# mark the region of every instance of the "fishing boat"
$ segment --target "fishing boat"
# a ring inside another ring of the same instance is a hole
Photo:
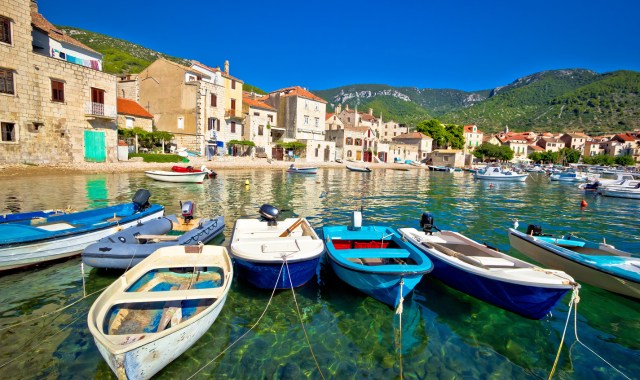
[[[291,165],[287,170],[288,173],[307,174],[317,174],[318,167],[307,167],[301,168],[295,167],[292,163]]]
[[[14,222],[8,222],[0,224],[0,271],[13,269],[65,258],[80,254],[82,250],[90,244],[95,242],[120,230],[134,226],[138,223],[157,218],[163,215],[165,207],[155,204],[149,204],[150,192],[144,189],[140,189],[135,193],[132,202],[95,209],[77,212],[46,214],[40,217],[26,219],[22,218]]]
[[[431,213],[423,213],[420,221],[421,231],[414,228],[402,228],[398,230],[406,240],[424,252],[435,265],[431,275],[451,287],[494,305],[531,319],[541,319],[549,313],[568,291],[579,286],[572,277],[561,271],[544,269],[500,252],[496,249],[477,242],[457,232],[439,230],[434,224],[434,219]]]
[[[509,229],[509,238],[511,246],[532,259],[548,267],[563,270],[582,282],[630,297],[640,299],[640,258],[632,257],[630,253],[619,250],[610,244],[593,242],[578,238],[572,235],[557,236],[543,235],[541,227],[536,225],[529,225],[526,234],[513,228]]]
[[[623,172],[619,173],[615,173],[615,178],[606,178],[602,176],[593,178],[587,183],[583,183],[578,186],[580,189],[589,190],[597,190],[602,187],[609,186],[628,186],[632,181],[636,181],[640,180],[640,175],[630,173]]]
[[[181,216],[171,215],[150,220],[101,239],[97,242],[86,247],[82,253],[82,262],[95,268],[128,269],[136,265],[145,258],[161,247],[177,245],[195,245],[199,243],[206,244],[224,231],[224,219],[222,215],[215,218],[194,218],[195,205],[190,200],[180,204],[181,210]]]
[[[372,225],[366,226],[361,225],[362,217],[360,211],[355,211],[352,217],[352,224],[348,226],[323,226],[323,233],[330,265],[338,277],[344,282],[377,300],[395,308],[409,295],[424,275],[430,272],[433,268],[433,264],[422,251],[402,240],[401,236],[389,227]]]
[[[311,279],[316,272],[319,260],[325,249],[323,242],[305,218],[288,218],[282,221],[277,221],[279,210],[272,205],[264,204],[259,209],[260,219],[253,219],[243,218],[236,221],[231,238],[230,251],[238,272],[239,277],[259,288],[266,289],[283,289],[302,286]]]
[[[570,170],[572,171],[567,171],[556,173],[550,175],[550,181],[569,182],[582,182],[587,181],[588,178],[586,174],[577,172]]]
[[[145,171],[145,175],[148,177],[158,181],[176,183],[202,183],[207,174],[203,172],[177,172],[171,171],[153,170],[151,171]]]
[[[204,165],[202,165],[199,169],[192,166],[183,166],[175,165],[171,167],[171,171],[176,172],[184,173],[185,172],[193,173],[194,172],[203,172],[207,173],[207,177],[212,178],[216,177],[217,173],[209,169]]]
[[[224,306],[233,278],[233,269],[227,250],[223,246],[174,246],[161,248],[117,279],[95,301],[88,312],[88,326],[100,353],[119,379],[149,379],[193,345],[212,325]]]
[[[429,165],[428,167],[430,171],[436,171],[452,173],[455,171],[455,168],[451,167],[443,166],[437,166]]]
[[[605,196],[611,197],[622,198],[636,199],[640,199],[640,184],[639,187],[631,188],[606,187],[601,190],[601,194]]]
[[[358,167],[354,166],[346,165],[346,167],[349,171],[356,172],[364,172],[368,173],[372,171],[369,167]]]
[[[522,182],[526,180],[529,174],[525,173],[520,174],[509,170],[504,170],[500,167],[487,167],[482,170],[480,170],[475,173],[474,172],[475,178],[483,180],[502,181]]]

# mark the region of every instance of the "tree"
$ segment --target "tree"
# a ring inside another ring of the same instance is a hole
[[[582,161],[586,164],[609,166],[614,165],[615,161],[614,157],[604,154],[599,154],[599,155],[584,157]]]
[[[579,160],[581,155],[580,151],[571,148],[565,147],[559,151],[559,157],[562,157],[564,162],[571,163],[577,163]]]
[[[453,149],[464,149],[465,142],[464,137],[464,127],[460,125],[452,124],[446,124],[445,127],[446,132],[449,134],[448,139],[450,144]]]
[[[623,156],[619,156],[615,157],[614,161],[616,165],[625,166],[634,166],[635,162],[634,158],[630,155],[621,155]]]
[[[476,148],[473,153],[475,157],[480,158],[483,162],[486,158],[490,158],[505,161],[509,161],[514,158],[514,153],[512,149],[505,145],[495,145],[485,142]]]
[[[416,127],[416,131],[424,134],[431,137],[436,147],[446,147],[448,140],[448,133],[445,129],[444,125],[436,119],[421,121]]]

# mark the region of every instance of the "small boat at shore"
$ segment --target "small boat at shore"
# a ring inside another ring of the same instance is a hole
[[[411,228],[400,228],[399,231],[406,240],[423,251],[435,265],[431,275],[451,287],[509,311],[531,319],[541,319],[549,313],[568,291],[579,286],[572,277],[561,271],[544,269],[500,252],[488,246],[477,242],[453,231],[441,231],[434,226],[433,217],[430,213],[423,213],[420,221],[421,231]]]
[[[527,178],[529,174],[525,173],[520,174],[508,170],[504,170],[500,167],[487,167],[474,173],[476,179],[484,180],[503,181],[520,182],[524,182]]]
[[[192,166],[184,166],[174,165],[170,170],[174,172],[185,173],[185,172],[192,173],[202,172],[207,173],[207,177],[212,178],[216,177],[217,173],[209,169],[204,165],[202,165],[200,169],[195,168]]]
[[[181,204],[181,216],[173,215],[162,217],[144,222],[101,239],[97,242],[86,247],[82,253],[82,262],[94,268],[123,269],[128,269],[136,265],[158,249],[165,246],[206,244],[224,231],[224,216],[213,218],[193,218],[195,206],[190,200]]]
[[[151,171],[145,171],[145,175],[148,177],[158,181],[176,183],[202,183],[207,173],[201,172],[179,172],[156,170]]]
[[[317,174],[318,167],[310,167],[298,168],[291,164],[291,165],[287,170],[288,173],[307,174]]]
[[[428,167],[430,171],[435,171],[453,173],[455,170],[456,169],[452,167],[442,166],[437,166],[429,165]]]
[[[272,205],[264,204],[259,209],[260,219],[238,219],[235,223],[231,238],[230,251],[238,272],[238,276],[255,286],[262,289],[285,289],[302,286],[312,278],[316,271],[320,258],[325,250],[324,244],[305,218],[288,218],[282,221],[276,221],[280,211]]]
[[[323,233],[330,265],[335,273],[344,282],[377,300],[395,308],[409,295],[424,275],[430,272],[433,268],[433,264],[423,252],[406,242],[392,229],[388,227],[371,225],[367,226],[361,226],[361,212],[355,211],[353,217],[353,224],[349,226],[323,226]]]
[[[160,217],[164,214],[164,207],[156,204],[149,204],[150,192],[144,189],[140,189],[135,194],[131,203],[127,203],[95,209],[76,212],[47,214],[41,217],[26,219],[22,218],[14,222],[8,222],[0,224],[0,271],[19,268],[65,258],[80,254],[84,248],[104,237],[146,221]]]
[[[354,166],[346,165],[346,167],[349,171],[356,172],[361,172],[368,173],[372,171],[369,167],[358,167]]]
[[[227,251],[223,246],[175,246],[161,248],[117,279],[96,299],[89,311],[87,319],[89,330],[101,355],[119,379],[149,379],[182,354],[207,332],[223,308],[233,280],[233,267]]]
[[[640,299],[640,257],[632,257],[630,253],[619,250],[610,244],[593,242],[578,238],[572,235],[557,236],[543,235],[540,226],[534,225],[529,225],[526,234],[513,228],[509,228],[509,239],[511,246],[532,259],[551,268],[562,270],[573,276],[579,281],[633,298]]]

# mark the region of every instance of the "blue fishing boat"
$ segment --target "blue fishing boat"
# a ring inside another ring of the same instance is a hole
[[[230,250],[239,278],[244,279],[256,287],[264,289],[284,289],[301,286],[308,282],[316,272],[319,260],[325,249],[322,241],[305,218],[288,218],[282,221],[276,221],[280,211],[271,205],[265,204],[259,210],[261,219],[238,219],[235,224],[231,239]]]
[[[543,269],[500,252],[493,248],[475,241],[455,232],[439,230],[433,223],[433,216],[429,213],[423,213],[420,221],[421,231],[411,228],[402,228],[398,230],[406,240],[423,251],[434,264],[433,276],[449,286],[489,303],[531,319],[541,319],[549,313],[568,291],[579,286],[572,277],[561,271]]]
[[[323,228],[323,233],[330,265],[338,277],[346,283],[381,302],[395,308],[414,288],[419,282],[424,274],[430,273],[434,266],[422,251],[404,241],[393,229],[383,226],[361,226],[361,212],[354,212],[352,226],[327,226]]]
[[[535,225],[529,225],[526,234],[513,228],[509,229],[509,238],[511,246],[532,259],[549,267],[563,270],[582,282],[633,298],[640,299],[640,258],[631,256],[631,254],[620,250],[609,244],[594,242],[578,238],[572,235],[554,236],[542,234],[542,227]]]
[[[95,268],[122,269],[128,269],[134,266],[160,248],[175,245],[196,245],[200,243],[206,244],[224,231],[224,218],[220,216],[213,218],[194,218],[195,205],[192,201],[180,202],[181,210],[181,216],[175,215],[170,215],[139,223],[132,227],[120,231],[86,247],[82,253],[82,262]]]
[[[160,217],[164,212],[164,206],[148,203],[151,194],[148,190],[140,189],[135,194],[131,203],[122,204],[78,212],[45,214],[40,217],[32,218],[23,218],[15,217],[17,221],[0,223],[0,271],[19,268],[68,257],[79,254],[86,246],[114,233],[142,222]]]

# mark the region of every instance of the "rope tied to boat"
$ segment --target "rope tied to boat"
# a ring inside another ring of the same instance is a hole
[[[402,321],[403,305],[404,299],[403,294],[404,278],[402,277],[400,281],[399,300],[398,306],[397,306],[395,314],[399,316],[399,331],[396,337],[396,344],[399,349],[399,360],[400,374],[399,379],[403,379],[402,351]]]
[[[573,291],[571,299],[569,303],[569,309],[562,336],[556,357],[553,366],[549,375],[548,380],[551,380],[555,372],[558,363],[568,324],[571,317],[572,308],[574,311],[574,334],[577,342],[581,344],[585,348],[596,356],[626,379],[631,380],[631,378],[622,372],[593,350],[580,341],[577,331],[577,313],[578,303],[580,302],[579,287],[577,284],[573,286]],[[573,346],[573,344],[571,345],[570,352]]]
[[[237,343],[241,340],[258,325],[266,313],[274,297],[275,293],[277,289],[277,285],[280,279],[285,263],[283,262],[276,280],[270,297],[265,308],[262,313],[259,317],[257,321],[245,332],[216,356],[208,362],[206,363],[199,369],[189,377],[186,379],[188,380],[192,379],[199,373],[216,360]]]
[[[290,285],[294,302],[298,316],[300,320],[301,326],[305,336],[309,349],[314,361],[317,368],[323,380],[325,379],[324,375],[320,367],[310,341],[307,333],[296,297],[294,287],[292,281],[288,264],[286,257],[284,257],[284,263],[286,266],[287,270],[286,270]]]

